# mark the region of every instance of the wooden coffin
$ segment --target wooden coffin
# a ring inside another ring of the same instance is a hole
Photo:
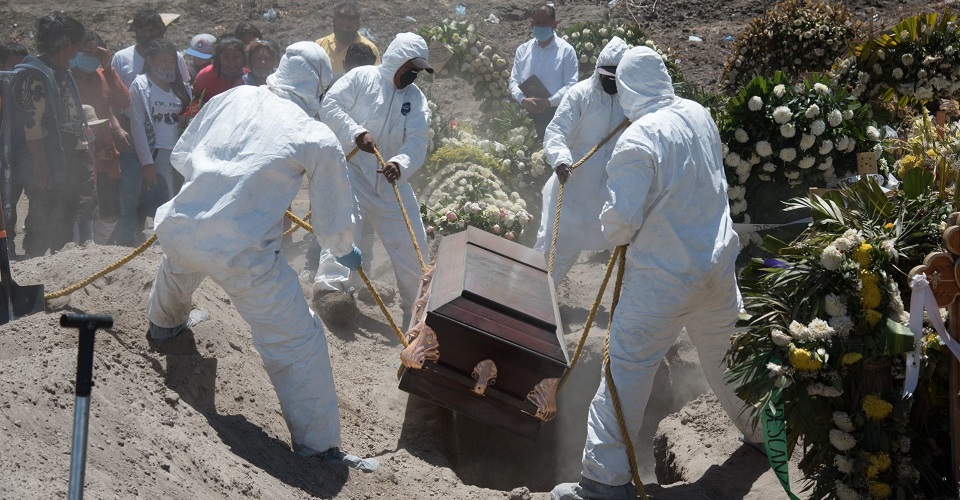
[[[436,264],[428,290],[425,324],[435,333],[438,344],[439,360],[424,362],[421,369],[406,368],[402,371],[399,388],[454,411],[529,439],[536,439],[543,421],[553,416],[538,416],[538,407],[531,393],[542,382],[547,381],[542,387],[554,384],[570,367],[564,343],[554,287],[543,257],[539,252],[475,228],[469,228],[464,232],[444,237],[439,248]],[[480,389],[476,386],[484,370],[477,366],[487,359],[495,365],[495,381]]]

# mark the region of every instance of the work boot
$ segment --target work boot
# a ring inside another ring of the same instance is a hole
[[[371,458],[363,459],[357,456],[345,453],[338,447],[333,447],[324,452],[315,456],[323,463],[338,463],[360,471],[369,473],[377,470],[379,466],[378,460]]]
[[[581,476],[580,483],[563,483],[558,485],[551,491],[550,500],[632,500],[636,498],[636,491],[634,485],[630,483],[618,486],[611,486],[600,483]]]
[[[161,327],[150,322],[148,333],[148,338],[151,342],[158,343],[162,343],[171,340],[187,329],[187,322],[177,326],[168,328],[166,327]]]

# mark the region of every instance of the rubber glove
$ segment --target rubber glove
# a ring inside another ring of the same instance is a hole
[[[350,252],[336,259],[338,263],[346,267],[352,271],[356,271],[361,266],[362,258],[361,251],[354,244]]]

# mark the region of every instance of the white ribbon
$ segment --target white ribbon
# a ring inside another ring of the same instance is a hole
[[[919,362],[921,358],[921,353],[923,333],[923,322],[924,310],[928,313],[932,324],[939,336],[942,343],[947,346],[956,359],[960,360],[960,343],[947,333],[936,299],[930,287],[925,273],[920,273],[912,278],[911,284],[912,294],[910,308],[910,329],[914,336],[914,352],[906,354],[906,377],[902,396],[907,399],[913,395],[919,380]]]

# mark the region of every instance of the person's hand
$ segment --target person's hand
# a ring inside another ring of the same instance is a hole
[[[539,108],[535,98],[526,97],[521,101],[521,105],[530,113],[535,114],[540,113]]]
[[[114,137],[116,146],[119,151],[128,151],[132,149],[133,145],[132,140],[130,136],[123,128],[118,127],[113,129],[114,131]]]
[[[114,54],[109,50],[103,47],[98,47],[95,53],[95,55],[100,61],[102,68],[106,69],[111,67],[112,63],[112,59]]]
[[[560,183],[563,184],[568,180],[572,172],[567,164],[561,163],[555,167],[555,173]]]
[[[363,132],[356,137],[355,141],[360,150],[374,155],[374,151],[377,145],[372,136],[369,132]]]
[[[378,173],[382,173],[384,175],[388,182],[393,183],[401,178],[401,170],[399,165],[395,162],[387,162],[383,168],[377,170]]]
[[[155,164],[150,164],[142,166],[142,174],[143,178],[148,182],[148,185],[155,185],[157,181],[156,174],[156,168]]]
[[[541,98],[533,98],[539,110],[535,113],[541,113],[547,110],[551,107],[549,99]]]
[[[350,252],[342,256],[336,258],[338,263],[346,267],[352,271],[356,271],[362,265],[362,256],[361,251],[354,244]]]

